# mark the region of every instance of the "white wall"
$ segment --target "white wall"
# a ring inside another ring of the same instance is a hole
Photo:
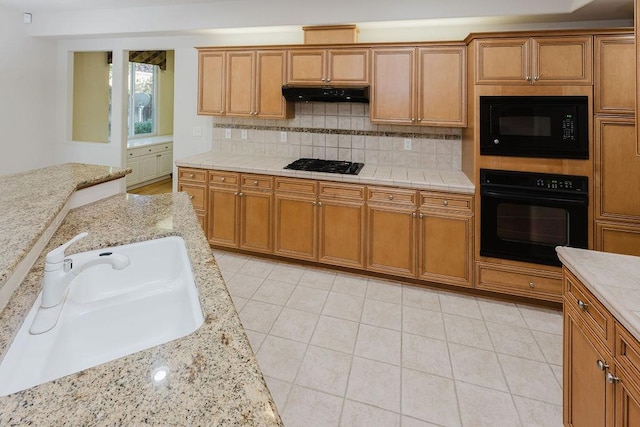
[[[0,167],[0,175],[53,165],[53,145],[52,130],[54,126],[55,91],[56,45],[54,41],[27,36],[22,13],[0,7]]]

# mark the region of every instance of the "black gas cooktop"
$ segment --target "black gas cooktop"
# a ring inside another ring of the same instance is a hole
[[[344,174],[357,175],[363,167],[365,163],[361,163],[333,160],[326,160],[306,158],[301,158],[284,167],[286,169],[319,172]]]

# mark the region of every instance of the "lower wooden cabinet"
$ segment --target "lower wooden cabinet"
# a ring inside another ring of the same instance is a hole
[[[630,427],[640,425],[640,344],[575,276],[565,268],[563,272],[564,304],[564,358],[563,363],[564,425],[576,427]]]
[[[223,171],[186,168],[179,168],[178,189],[189,193],[211,245],[264,253],[325,264],[447,284],[469,287],[473,285],[472,253],[473,195],[420,191],[393,187],[373,186]]]

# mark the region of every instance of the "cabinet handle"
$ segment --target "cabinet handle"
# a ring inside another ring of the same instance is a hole
[[[318,205],[317,204],[316,200],[315,202],[314,200],[311,204],[314,206]]]
[[[417,217],[417,215],[414,211],[414,213],[412,213],[412,217],[415,218]]]
[[[161,154],[157,154],[156,157],[161,157]]]
[[[535,287],[535,283],[532,281],[529,282],[529,287],[533,289]]]
[[[253,184],[254,186],[258,186],[258,181],[254,181]]]
[[[237,194],[239,195],[238,196],[242,197],[245,195],[241,192]]]
[[[190,200],[191,199],[194,199],[194,196],[193,195],[189,195]]]
[[[587,304],[581,300],[577,300],[579,301],[577,303],[579,308],[584,311],[587,311],[588,307],[588,304]]]
[[[326,81],[329,82],[332,80],[329,78],[327,78]]]
[[[606,381],[611,384],[616,384],[620,382],[620,378],[616,377],[609,372],[607,372],[606,375]]]
[[[599,369],[599,370],[604,371],[608,369],[609,367],[610,366],[601,360],[597,360],[596,364]]]
[[[389,200],[393,200],[394,198],[394,196],[393,195],[389,195]]]
[[[322,202],[318,202],[317,205],[317,206],[321,207],[322,206]]]
[[[539,76],[535,76],[534,79],[536,81],[540,80],[539,79]]]
[[[221,180],[221,182],[225,182],[226,178],[224,177],[222,177]]]
[[[240,194],[238,192],[234,192],[234,196],[238,196]]]
[[[194,178],[194,174],[190,174],[189,176],[190,178]]]
[[[531,80],[531,76],[527,76],[525,77],[526,81],[527,81],[531,82],[532,78]]]
[[[422,118],[418,118],[417,121],[419,124],[423,119]]]
[[[448,200],[444,200],[443,202],[443,206],[448,206]]]
[[[419,215],[420,220],[421,219],[422,219],[426,217],[426,215],[421,213]]]

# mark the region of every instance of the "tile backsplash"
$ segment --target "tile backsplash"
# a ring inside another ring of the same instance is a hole
[[[298,158],[305,157],[360,162],[383,165],[446,170],[461,170],[461,128],[385,125],[372,124],[369,119],[369,105],[358,103],[295,103],[295,118],[284,120],[274,120],[224,117],[213,117],[213,152]]]

